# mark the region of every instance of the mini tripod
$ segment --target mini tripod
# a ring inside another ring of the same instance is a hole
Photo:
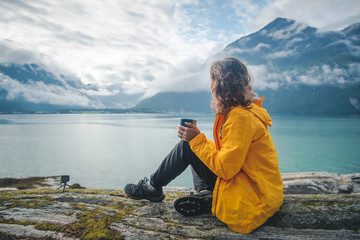
[[[67,186],[69,187],[71,186],[66,183],[69,182],[70,178],[70,176],[68,175],[63,175],[62,177],[61,175],[61,180],[60,184],[64,184],[58,188],[56,189],[59,189],[63,187],[63,191],[62,192],[66,191],[65,190],[66,185]]]

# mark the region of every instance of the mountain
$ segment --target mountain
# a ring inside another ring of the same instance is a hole
[[[203,69],[209,69],[210,65],[216,60],[231,56],[239,58],[247,65],[254,79],[253,89],[261,96],[266,96],[264,105],[270,113],[323,114],[360,114],[360,23],[355,23],[339,31],[321,31],[313,27],[285,18],[278,18],[257,31],[238,39],[228,45],[221,51],[209,58],[203,65]],[[73,109],[111,109],[116,112],[210,112],[211,91],[191,92],[161,92],[152,97],[141,100],[142,94],[128,95],[120,84],[111,86],[104,90],[97,86],[85,84],[76,76],[64,73],[61,69],[55,69],[39,64],[28,64],[0,63],[0,113],[27,112],[56,112],[62,110],[69,113]],[[201,70],[192,76],[208,76],[208,71],[201,74]],[[135,107],[129,108],[137,103]]]
[[[285,86],[277,89],[265,89],[256,91],[261,97],[265,96],[265,100],[262,105],[267,109],[269,113],[285,114],[360,114],[360,84],[354,84],[341,89],[332,85],[315,86],[305,85],[300,85],[296,86],[292,85]],[[210,104],[211,102],[211,93],[204,91],[198,92],[161,92],[152,97],[145,99],[130,110],[144,112],[211,112]]]
[[[324,73],[336,69],[343,72],[353,71],[352,64],[360,62],[360,37],[359,33],[360,29],[360,24],[354,24],[341,31],[335,31],[323,32],[319,31],[315,28],[302,24],[290,19],[278,18],[259,31],[239,39],[228,45],[220,55],[233,56],[238,57],[244,61],[249,65],[265,65],[273,73],[292,73],[296,75],[291,77],[296,83],[301,82],[301,79],[295,79],[302,74],[310,74],[309,76],[317,77],[329,84],[329,79],[324,79]],[[344,73],[340,73],[346,76],[348,81],[359,80],[359,75],[354,79]]]
[[[96,86],[84,84],[80,79],[72,75],[57,74],[56,71],[46,70],[45,66],[41,66],[36,64],[29,64],[1,63],[0,66],[0,112],[6,113],[21,112],[25,113],[32,112],[55,112],[66,109],[83,109],[112,108],[122,108],[130,106],[135,102],[139,102],[140,94],[134,95],[127,95],[116,89],[110,94],[111,89],[104,91],[100,91]]]
[[[150,98],[145,99],[136,105],[135,109],[146,109],[158,112],[207,112],[211,111],[210,108],[211,96],[210,92],[204,91],[198,92],[165,92],[159,93],[154,96]]]
[[[236,57],[247,65],[254,79],[254,90],[261,96],[265,96],[264,106],[272,113],[317,114],[360,114],[360,23],[355,23],[340,31],[329,31],[325,32],[290,19],[278,18],[256,32],[243,37],[231,43],[220,52],[216,54],[207,61],[208,66],[216,60],[228,57]],[[178,109],[181,103],[174,100],[181,98],[179,94],[161,93],[140,103],[146,109],[163,109],[168,102],[179,103],[172,109]],[[158,97],[162,95],[167,95],[166,102]],[[209,100],[202,108],[209,107]],[[195,97],[198,93],[192,93]]]
[[[348,86],[341,89],[333,85],[312,86],[310,85],[292,85],[286,86],[276,89],[268,89],[256,91],[261,96],[265,96],[266,98],[263,105],[270,113],[277,113],[281,114],[285,113],[292,114],[324,114],[328,115],[335,114],[360,114],[360,102],[357,100],[360,99],[360,84],[355,84]]]

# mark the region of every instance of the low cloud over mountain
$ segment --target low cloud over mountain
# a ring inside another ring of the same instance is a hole
[[[331,84],[338,85],[356,83],[360,82],[360,23],[353,24],[341,31],[322,32],[315,28],[297,22],[293,20],[281,18],[277,18],[272,22],[259,31],[239,39],[228,45],[218,56],[235,56],[244,61],[249,67],[255,78],[255,86],[260,89],[269,88],[275,88],[290,84],[299,84],[312,85]]]
[[[121,93],[121,89],[100,89],[96,86],[86,85],[79,80],[76,76],[59,74],[55,71],[51,72],[47,71],[45,66],[34,64],[24,64],[4,63],[0,65],[0,112],[35,112],[39,111],[52,112],[60,109],[87,108],[106,108],[110,107],[117,108],[123,108],[128,107],[141,96],[137,95],[128,95]]]
[[[290,19],[278,18],[260,30],[239,39],[231,43],[222,51],[207,60],[204,75],[208,76],[209,66],[216,60],[228,57],[237,57],[247,65],[254,78],[254,88],[259,95],[268,97],[264,104],[273,112],[285,113],[359,113],[360,96],[360,23],[355,23],[340,31],[331,31],[325,32]],[[169,109],[169,94],[166,94],[167,99],[166,103],[167,107],[159,108],[162,110]],[[145,100],[138,106],[150,108],[153,106],[147,106],[143,103],[152,101]],[[162,99],[161,92],[153,98]],[[172,109],[178,109],[174,105]],[[183,111],[191,111],[190,108]],[[157,103],[158,109],[161,104]],[[203,92],[198,94],[202,96]]]
[[[172,73],[160,78],[168,81],[157,81],[156,77],[150,74],[143,76],[153,82],[152,89],[156,89],[156,84],[161,84],[161,88],[177,93],[159,93],[152,98],[153,92],[149,91],[144,94],[151,97],[139,103],[138,107],[160,111],[202,111],[209,108],[208,98],[209,88],[209,68],[213,61],[231,56],[237,57],[246,63],[255,80],[254,85],[255,90],[268,97],[267,101],[272,104],[269,109],[278,112],[286,112],[290,110],[282,102],[288,102],[290,91],[294,97],[299,92],[304,96],[308,96],[308,102],[297,102],[290,108],[295,108],[309,104],[315,104],[321,99],[328,99],[321,106],[331,105],[333,100],[337,102],[336,106],[342,105],[346,112],[359,111],[359,91],[355,92],[360,83],[360,23],[355,23],[340,31],[322,31],[290,19],[278,18],[256,32],[243,37],[231,43],[222,51],[215,54],[204,63],[193,59],[190,64],[179,65]],[[58,69],[50,60],[27,51],[15,50],[10,43],[0,46],[4,54],[2,58],[8,60],[0,64],[0,112],[29,111],[52,111],[62,108],[125,108],[133,106],[143,97],[143,93],[132,92],[122,85],[97,86],[83,83],[79,78],[65,70]],[[200,95],[202,107],[194,107],[190,104],[186,104],[187,108],[179,107],[181,103],[177,100],[172,101],[169,99],[189,99],[196,102],[196,94]],[[34,63],[29,63],[29,59],[39,59]],[[182,98],[180,92],[188,92]],[[327,112],[334,111],[327,108]]]

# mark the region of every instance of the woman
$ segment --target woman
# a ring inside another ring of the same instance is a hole
[[[185,170],[188,165],[192,166],[195,190],[199,193],[178,199],[174,203],[175,209],[182,214],[188,216],[198,215],[207,211],[211,208],[212,213],[220,220],[228,225],[231,230],[242,233],[249,233],[261,225],[279,209],[283,201],[283,185],[279,169],[276,150],[267,127],[272,127],[272,121],[266,110],[262,106],[262,100],[252,90],[251,84],[252,80],[245,65],[236,58],[226,58],[213,64],[210,70],[212,98],[212,109],[217,113],[213,131],[215,142],[211,141],[194,125],[190,123],[185,124],[189,127],[178,126],[178,137],[182,139],[166,157],[157,170],[149,179],[140,180],[139,185],[129,184],[125,187],[125,191],[128,196],[135,199],[147,199],[151,201],[162,201],[165,196],[162,191],[162,187],[166,185]]]

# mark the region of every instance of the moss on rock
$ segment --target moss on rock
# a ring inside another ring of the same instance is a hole
[[[0,179],[0,188],[8,187],[9,188],[16,188],[20,190],[23,189],[35,189],[39,187],[40,186],[46,187],[50,186],[49,184],[45,183],[45,177],[31,177],[27,178],[23,178],[19,179],[13,178],[4,178]]]
[[[165,189],[164,193],[168,196],[163,202],[157,203],[146,201],[138,201],[127,198],[122,190],[113,190],[70,189],[64,193],[54,190],[25,190],[0,192],[0,234],[3,230],[5,225],[12,225],[16,226],[25,225],[44,232],[62,233],[61,236],[84,239],[140,239],[172,239],[185,238],[208,239],[257,239],[263,236],[276,239],[297,238],[320,238],[326,239],[335,236],[343,239],[360,238],[357,228],[360,224],[360,194],[336,195],[285,195],[283,207],[264,225],[249,235],[238,234],[229,230],[226,225],[222,223],[209,213],[195,217],[183,217],[173,209],[173,202],[176,198],[189,194],[189,190],[173,190]]]

